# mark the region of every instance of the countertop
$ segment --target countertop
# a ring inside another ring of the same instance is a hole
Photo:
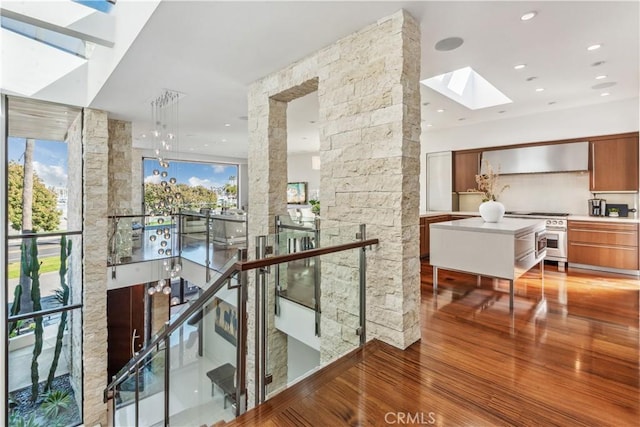
[[[640,224],[640,218],[628,217],[601,217],[581,215],[570,215],[565,219],[572,221],[595,221],[599,222],[622,223],[633,223]],[[445,215],[466,215],[475,217],[479,217],[479,212],[467,211],[455,211],[451,212],[437,211],[430,211],[432,212],[423,213],[419,216],[424,218],[435,217]],[[509,218],[509,215],[505,215],[505,218]]]
[[[492,233],[509,234],[513,235],[545,228],[545,221],[541,219],[509,218],[505,217],[500,222],[494,223],[485,222],[481,217],[474,217],[459,220],[434,223],[430,225],[431,229],[438,228],[443,229],[481,232]]]

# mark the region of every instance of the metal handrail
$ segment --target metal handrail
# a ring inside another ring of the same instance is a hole
[[[42,238],[62,236],[75,235],[80,235],[84,232],[75,230],[77,231],[61,231],[41,233],[29,233],[9,235],[7,236],[7,240],[25,239],[38,238]]]
[[[105,391],[112,389],[128,376],[133,368],[137,365],[147,356],[172,333],[176,330],[195,313],[202,308],[209,299],[213,297],[237,271],[237,263],[234,263],[218,278],[211,284],[195,302],[182,312],[174,322],[167,326],[160,334],[156,336],[152,343],[148,345],[143,349],[133,358],[129,362],[123,372],[119,377],[112,379],[111,383],[107,386]]]
[[[375,238],[328,247],[312,249],[283,255],[278,255],[256,260],[240,262],[236,262],[237,271],[246,271],[264,267],[312,257],[319,256],[342,251],[374,245],[379,243],[379,239]]]
[[[188,319],[199,310],[224,286],[226,281],[231,278],[237,272],[242,272],[291,261],[339,252],[347,250],[369,246],[380,243],[378,239],[374,238],[328,247],[315,249],[284,255],[280,255],[253,261],[237,261],[232,265],[218,278],[213,282],[197,300],[178,316],[179,317],[154,339],[152,343],[138,353],[127,365],[126,370],[118,377],[113,379],[109,385],[105,388],[105,403],[107,399],[108,391],[112,389],[129,376],[131,370],[163,342]]]
[[[53,308],[22,314],[17,315],[13,316],[9,316],[7,319],[8,322],[16,322],[22,320],[39,317],[42,317],[59,313],[75,309],[82,308],[82,304],[78,303],[78,304],[65,305]]]

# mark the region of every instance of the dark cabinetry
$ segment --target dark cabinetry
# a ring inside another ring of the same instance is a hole
[[[628,223],[614,223],[591,221],[568,221],[568,261],[572,263],[628,270],[639,270],[638,233],[638,224]]]
[[[625,136],[603,139],[591,140],[590,145],[590,190],[593,192],[604,191],[638,191],[639,187],[638,168],[639,157],[638,146],[638,134],[634,136]]]
[[[454,152],[453,159],[453,178],[454,176],[453,189],[454,192],[466,192],[467,190],[477,188],[477,184],[474,177],[479,173],[480,167],[481,151],[477,150],[478,151],[470,151]]]

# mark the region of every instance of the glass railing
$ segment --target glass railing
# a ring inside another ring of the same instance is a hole
[[[149,349],[147,354],[129,368],[130,375],[124,375],[122,380],[114,389],[114,426],[153,425],[163,425],[166,418],[169,425],[187,426],[209,425],[213,422],[228,421],[234,418],[237,398],[236,387],[237,346],[239,321],[237,313],[238,293],[237,282],[232,278],[230,285],[223,287],[200,303],[200,307],[169,331],[162,331],[156,339],[156,345]]]
[[[181,313],[152,339],[113,380],[105,391],[105,399],[112,398],[113,425],[207,425],[228,421],[244,412],[248,405],[257,405],[314,371],[363,344],[365,339],[364,297],[365,277],[365,248],[377,243],[375,239],[366,240],[363,226],[331,230],[331,236],[344,243],[317,247],[319,230],[284,230],[277,235],[261,236],[256,239],[259,253],[264,255],[246,261],[246,250],[237,251],[238,258],[221,266],[222,272],[214,275],[202,295],[182,309]],[[288,298],[279,295],[283,290],[277,291],[274,271],[280,271],[280,283],[285,283]],[[310,274],[317,277],[312,281],[302,279]],[[256,344],[248,354],[248,342]],[[249,372],[245,369],[248,364],[256,367]],[[247,311],[247,300],[251,301],[251,311]],[[277,296],[280,304],[277,312],[275,308]]]
[[[202,213],[183,210],[179,215],[181,243],[180,250],[180,257],[205,266],[211,270],[220,273],[227,262],[236,253],[238,249],[247,247],[247,214],[240,210],[228,210],[223,213],[216,213],[210,210],[206,210]]]
[[[180,240],[177,216],[131,215],[109,216],[108,255],[108,266],[114,266],[139,262],[157,260],[177,256],[180,249]]]
[[[204,265],[208,262],[212,269],[220,269],[229,258],[228,253],[234,254],[237,249],[247,246],[247,215],[241,210],[229,210],[217,215],[211,211],[204,213],[185,211],[169,216],[143,215],[125,215],[109,216],[109,234],[108,238],[109,256],[108,262],[110,266],[165,258],[179,255],[183,258]]]
[[[274,262],[269,267],[256,270],[256,281],[259,294],[256,298],[262,304],[256,307],[256,315],[262,331],[259,337],[260,355],[259,366],[264,375],[258,375],[255,387],[256,402],[260,403],[323,366],[360,346],[364,341],[364,311],[365,261],[363,248],[366,236],[365,227],[360,225],[320,229],[301,227],[276,219],[277,234],[257,237],[256,242],[257,257]]]

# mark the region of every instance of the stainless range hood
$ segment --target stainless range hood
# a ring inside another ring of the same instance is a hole
[[[500,174],[519,174],[588,171],[588,164],[589,142],[577,142],[572,143],[557,144],[538,146],[485,151],[482,154],[482,160],[481,173],[486,173],[486,159],[495,171],[500,170]]]

